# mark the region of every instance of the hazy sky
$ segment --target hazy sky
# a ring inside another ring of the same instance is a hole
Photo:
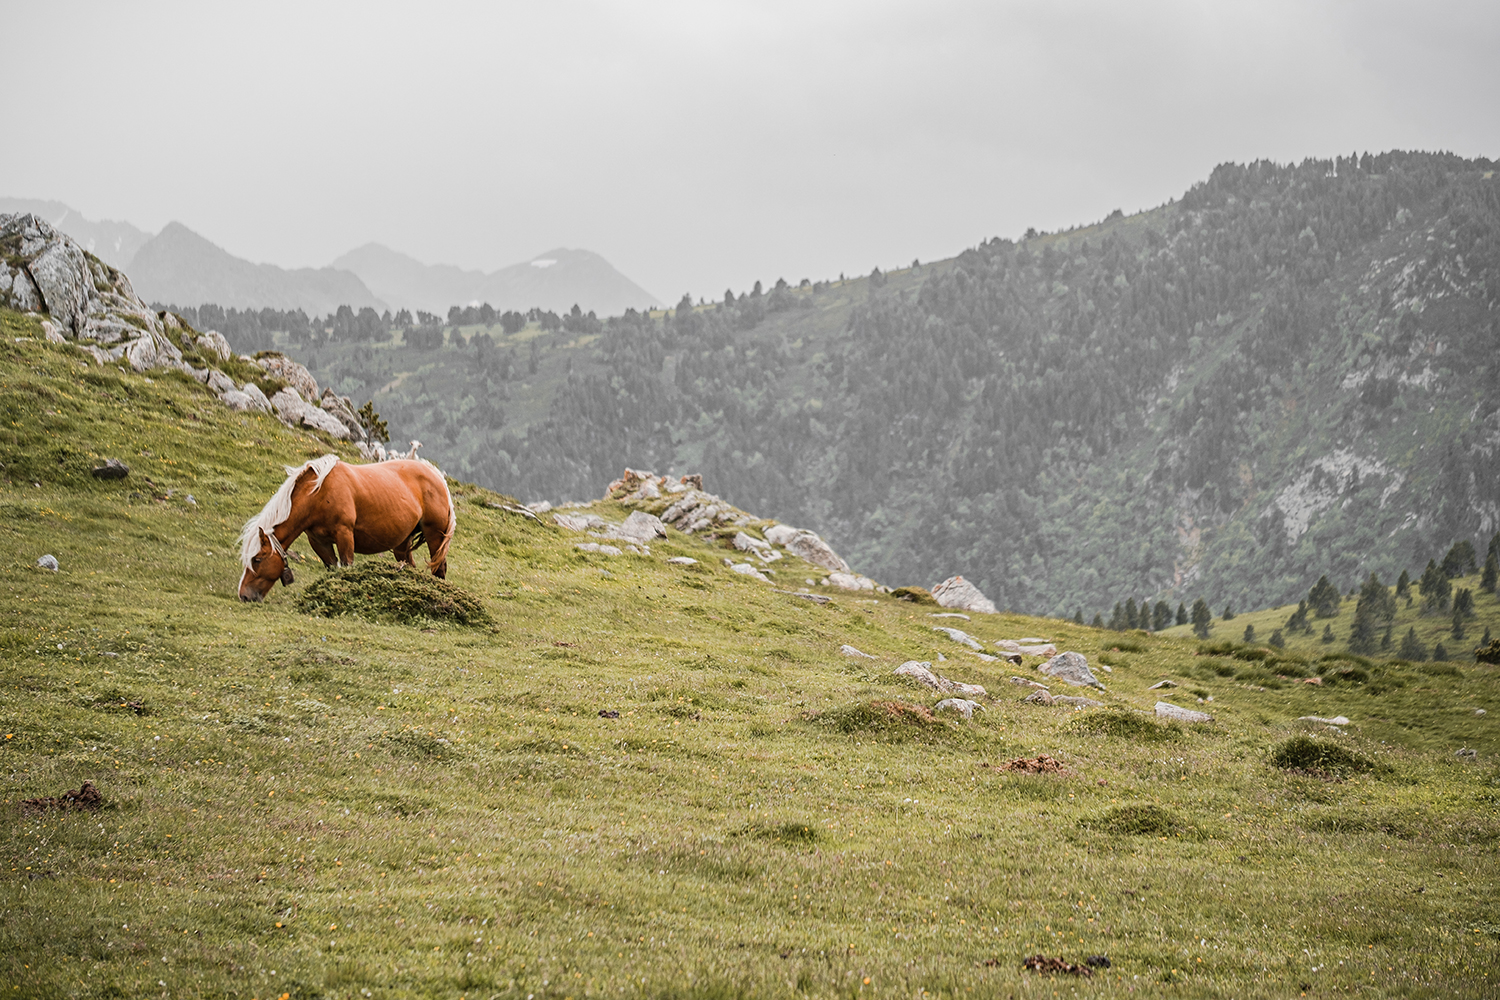
[[[664,300],[743,290],[755,280],[821,278],[949,256],[990,236],[1066,226],[1165,202],[1225,160],[1300,158],[1401,147],[1500,157],[1500,4],[1441,2],[879,2],[397,3],[91,4],[0,0],[8,110],[0,194],[61,199],[90,217],[124,219],[152,231],[175,218],[240,256],[290,266],[319,265],[371,239],[426,260],[493,269],[559,246],[592,248]]]

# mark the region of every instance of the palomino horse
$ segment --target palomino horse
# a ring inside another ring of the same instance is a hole
[[[297,467],[286,467],[287,479],[257,515],[246,523],[240,537],[244,573],[238,590],[242,601],[262,601],[278,579],[286,586],[294,582],[286,550],[303,533],[326,567],[352,564],[354,555],[392,551],[398,560],[413,566],[412,550],[425,542],[429,550],[429,570],[440,579],[446,576],[446,555],[456,527],[456,512],[443,475],[427,460],[394,460],[365,465],[349,465],[331,453]]]

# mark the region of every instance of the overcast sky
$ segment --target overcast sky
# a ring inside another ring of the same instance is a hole
[[[0,194],[60,199],[92,218],[124,219],[151,231],[177,219],[237,255],[287,266],[318,265],[372,239],[425,260],[493,270],[559,246],[594,249],[659,297],[714,296],[764,280],[831,277],[950,256],[986,238],[1088,222],[1165,202],[1225,160],[1290,159],[1401,147],[1500,157],[1500,4],[1444,2],[898,2],[389,3],[94,4],[0,0],[8,100]]]

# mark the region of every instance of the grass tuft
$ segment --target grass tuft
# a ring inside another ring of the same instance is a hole
[[[295,601],[296,609],[304,613],[324,617],[353,616],[369,621],[414,626],[449,624],[468,627],[488,627],[494,625],[493,619],[478,600],[461,589],[423,571],[383,562],[367,561],[346,569],[331,571],[307,587]]]
[[[1345,776],[1352,773],[1364,773],[1374,769],[1374,762],[1364,755],[1327,740],[1318,739],[1305,735],[1298,735],[1285,740],[1274,748],[1270,760],[1273,766],[1280,769],[1318,776]]]
[[[1151,804],[1133,804],[1112,808],[1097,818],[1081,820],[1081,826],[1116,835],[1169,837],[1180,834],[1184,826],[1173,811]]]
[[[1116,737],[1141,742],[1167,742],[1179,739],[1183,732],[1175,725],[1158,723],[1144,714],[1118,709],[1107,709],[1083,714],[1070,721],[1068,729],[1081,735]]]
[[[950,724],[933,716],[930,710],[921,706],[893,700],[878,699],[867,702],[821,712],[811,717],[813,723],[840,733],[876,735],[896,740],[950,730]]]

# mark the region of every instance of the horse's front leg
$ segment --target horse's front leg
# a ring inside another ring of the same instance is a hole
[[[334,566],[336,557],[334,547],[327,538],[308,533],[307,537],[309,544],[327,569]]]

